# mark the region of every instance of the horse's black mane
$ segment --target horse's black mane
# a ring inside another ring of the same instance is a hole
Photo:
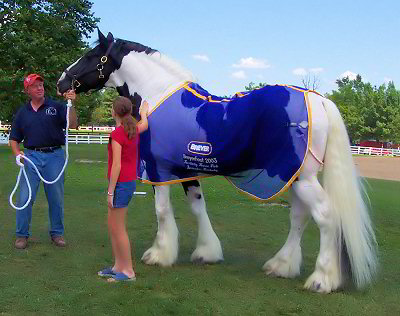
[[[143,45],[139,43],[122,39],[117,38],[115,42],[115,46],[120,46],[130,51],[132,50],[138,52],[138,53],[143,52],[144,52],[148,55],[153,55],[151,54],[155,53],[159,51],[151,48],[151,47]],[[101,42],[98,40],[93,43],[96,46]]]
[[[139,53],[141,52],[145,52],[148,55],[150,55],[156,52],[158,52],[158,50],[153,49],[148,46],[143,45],[139,43],[131,41],[121,39],[117,39],[116,42],[117,45],[121,45],[126,46],[123,48],[126,48],[130,50],[133,50]]]

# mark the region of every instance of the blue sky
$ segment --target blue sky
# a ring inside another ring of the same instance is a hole
[[[101,20],[99,24],[100,30],[104,33],[112,32],[115,37],[138,42],[158,50],[178,62],[193,73],[200,85],[211,93],[217,95],[230,95],[243,90],[251,81],[257,83],[302,85],[302,78],[308,74],[319,79],[319,92],[324,93],[337,89],[335,80],[344,74],[360,74],[364,81],[378,86],[392,80],[400,90],[400,0],[374,1],[367,0],[305,1],[272,1],[266,0],[238,1],[234,0],[170,1],[155,0],[151,1],[94,0],[92,10]],[[93,33],[89,43],[97,39],[97,33]]]

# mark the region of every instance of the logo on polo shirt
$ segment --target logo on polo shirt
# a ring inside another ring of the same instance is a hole
[[[57,114],[57,110],[53,107],[50,107],[46,109],[46,115],[55,115]]]

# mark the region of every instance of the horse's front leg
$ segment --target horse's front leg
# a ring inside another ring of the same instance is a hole
[[[178,255],[178,231],[169,197],[169,185],[164,185],[162,186],[155,186],[155,204],[158,226],[158,230],[152,247],[145,251],[141,259],[145,263],[151,265],[170,266],[176,262]]]
[[[213,229],[207,213],[204,197],[200,184],[197,180],[195,180],[182,183],[182,184],[193,214],[196,216],[198,227],[198,234],[196,248],[191,256],[191,261],[198,263],[214,263],[223,261],[223,256],[221,244],[216,234]]]

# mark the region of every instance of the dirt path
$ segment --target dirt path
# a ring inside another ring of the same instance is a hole
[[[391,180],[400,181],[400,157],[381,157],[377,156],[369,157],[356,156],[354,159],[356,165],[362,177],[376,178],[379,179]]]

